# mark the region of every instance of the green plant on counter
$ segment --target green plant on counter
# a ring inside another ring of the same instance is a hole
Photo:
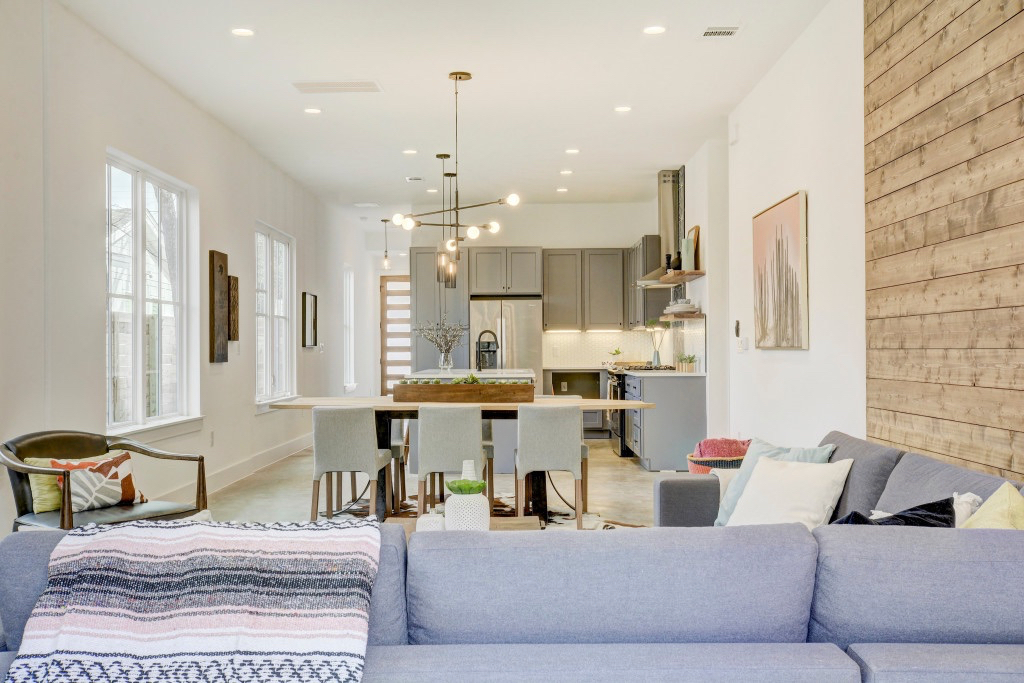
[[[691,354],[678,353],[676,357],[679,362],[685,364],[690,364],[695,363],[697,359],[695,355]]]
[[[482,383],[480,379],[471,373],[464,377],[459,377],[452,380],[451,384],[463,384],[474,385]]]
[[[436,385],[440,385],[442,383],[440,379],[434,379],[432,383],[432,384]]]
[[[454,494],[467,495],[478,494],[482,492],[486,489],[486,482],[472,480],[460,479],[452,481],[446,481],[445,484],[449,491]]]
[[[405,385],[408,384],[408,380],[404,379],[403,379],[399,381],[399,384]]]
[[[617,347],[607,355],[616,356],[623,354],[621,348]]]

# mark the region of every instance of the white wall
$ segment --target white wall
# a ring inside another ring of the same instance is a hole
[[[730,362],[731,429],[737,437],[757,435],[780,444],[816,444],[829,429],[839,429],[863,438],[865,431],[865,330],[862,3],[832,0],[729,117],[729,278],[731,319],[742,323],[742,335],[750,340],[750,350],[740,353],[733,343]],[[808,195],[809,337],[809,351],[753,350],[752,216],[799,189]]]
[[[728,153],[725,141],[725,120],[722,120],[722,137],[707,141],[685,164],[686,231],[696,225],[700,227],[701,268],[707,272],[707,276],[687,284],[687,294],[706,315],[705,321],[683,321],[683,352],[701,356],[701,369],[708,372],[707,393],[708,435],[715,436],[730,434],[729,397],[729,350],[732,338],[729,305],[729,230],[728,197]]]
[[[309,443],[310,416],[300,411],[273,411],[257,416],[254,404],[254,228],[260,220],[296,238],[296,312],[301,291],[317,292],[333,308],[334,262],[317,244],[349,226],[328,219],[325,205],[257,152],[249,144],[73,16],[58,3],[0,0],[0,76],[8,102],[1,120],[0,190],[3,201],[3,313],[6,331],[0,351],[0,433],[4,438],[36,430],[54,428],[105,432],[105,362],[104,167],[108,147],[119,150],[197,189],[199,210],[197,334],[203,423],[199,432],[160,441],[161,449],[205,454],[211,488],[215,489]],[[212,365],[208,360],[208,253],[212,248],[229,254],[229,271],[240,278],[241,341],[230,343],[230,362]],[[330,343],[322,354],[315,350],[297,349],[298,394],[319,395],[335,386],[337,344]],[[195,474],[189,467],[159,467],[142,458],[138,467],[140,486],[150,497],[168,493],[187,498]],[[371,262],[352,256],[357,246],[332,244],[343,260],[351,259],[366,297]],[[13,510],[9,492],[2,490],[3,517],[9,519]],[[0,532],[10,526],[0,518]]]

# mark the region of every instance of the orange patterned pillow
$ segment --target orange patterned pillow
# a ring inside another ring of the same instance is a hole
[[[135,488],[130,453],[124,452],[117,456],[97,462],[50,460],[50,467],[68,470],[71,477],[72,511],[77,512],[119,505],[128,505],[147,502],[145,496]],[[62,476],[57,476],[58,487],[62,486]]]

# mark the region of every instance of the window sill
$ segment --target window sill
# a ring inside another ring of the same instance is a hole
[[[255,403],[255,415],[261,415],[278,411],[273,408],[273,404],[280,402],[294,399],[300,397],[296,394],[293,394],[285,396],[279,397],[269,400]]]
[[[107,436],[113,436],[128,437],[149,443],[155,442],[201,431],[204,424],[204,416],[193,416],[177,417],[141,425],[132,425],[118,428],[107,431]]]

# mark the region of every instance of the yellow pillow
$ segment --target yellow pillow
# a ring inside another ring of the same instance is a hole
[[[56,510],[61,508],[62,494],[58,482],[58,475],[28,474],[33,501],[33,513],[39,513]],[[81,460],[67,460],[48,458],[24,458],[25,464],[39,467],[69,469],[87,468],[95,465],[107,457],[95,457]]]
[[[974,514],[964,523],[962,528],[995,529],[1009,529],[1024,530],[1024,496],[1010,482],[1006,482],[984,502]]]

